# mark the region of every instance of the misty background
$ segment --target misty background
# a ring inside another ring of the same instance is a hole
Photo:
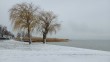
[[[84,39],[91,40],[89,39],[98,40],[110,40],[110,0],[9,0],[11,1],[7,0],[1,0],[0,3],[0,25],[4,25],[7,26],[7,29],[12,32],[13,30],[12,31],[12,27],[9,17],[9,12],[8,12],[11,7],[12,9],[12,6],[18,3],[26,2],[30,3],[34,3],[32,4],[39,6],[45,10],[52,10],[58,17],[59,24],[60,22],[61,24],[61,28],[57,33],[50,36],[50,35],[47,37],[64,38],[73,39],[77,39],[86,40]],[[33,36],[39,36],[37,32],[36,35]]]

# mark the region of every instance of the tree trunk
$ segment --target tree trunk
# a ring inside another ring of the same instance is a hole
[[[47,39],[46,41],[46,35],[47,34],[43,33],[43,44],[46,44]]]
[[[29,44],[31,44],[30,32],[29,27],[28,28],[28,36]]]
[[[31,44],[30,32],[30,28],[29,25],[30,25],[28,21],[28,36],[29,44]]]
[[[1,33],[2,38],[3,37],[3,33]]]

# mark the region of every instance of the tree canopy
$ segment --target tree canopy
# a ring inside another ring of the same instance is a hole
[[[34,6],[31,2],[31,4],[27,3],[20,3],[22,4],[17,4],[13,6],[10,10],[10,18],[12,23],[14,27],[14,30],[26,30],[28,34],[29,40],[29,45],[31,43],[30,38],[30,33],[35,29],[33,28],[37,25],[35,24],[37,21],[37,14],[39,7],[38,6]]]
[[[51,11],[45,11],[43,10],[42,12],[41,8],[40,10],[38,6],[35,6],[31,3],[20,3],[22,4],[17,4],[13,6],[10,10],[10,19],[12,23],[12,25],[15,27],[13,27],[15,31],[17,31],[21,30],[22,32],[22,30],[27,32],[28,33],[29,43],[30,44],[31,44],[31,40],[30,42],[31,36],[30,37],[31,33],[32,32],[37,28],[38,31],[43,34],[43,43],[47,42],[46,41],[46,38],[48,33],[52,33],[55,32],[55,34],[58,29],[59,29],[60,25],[57,21],[57,16]]]

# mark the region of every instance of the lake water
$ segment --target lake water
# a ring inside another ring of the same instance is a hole
[[[101,50],[106,51],[110,51],[110,40],[71,40],[73,41],[63,42],[47,42],[47,44],[59,45],[64,46],[76,47],[90,49]]]

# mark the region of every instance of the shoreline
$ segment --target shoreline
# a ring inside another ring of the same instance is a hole
[[[69,40],[69,39],[57,38],[47,38],[47,42],[68,42]],[[42,42],[43,41],[42,37],[33,37],[31,38],[32,42]],[[26,37],[22,38],[22,39],[24,42],[28,42],[28,38]],[[21,39],[19,38],[14,39],[20,41]]]

